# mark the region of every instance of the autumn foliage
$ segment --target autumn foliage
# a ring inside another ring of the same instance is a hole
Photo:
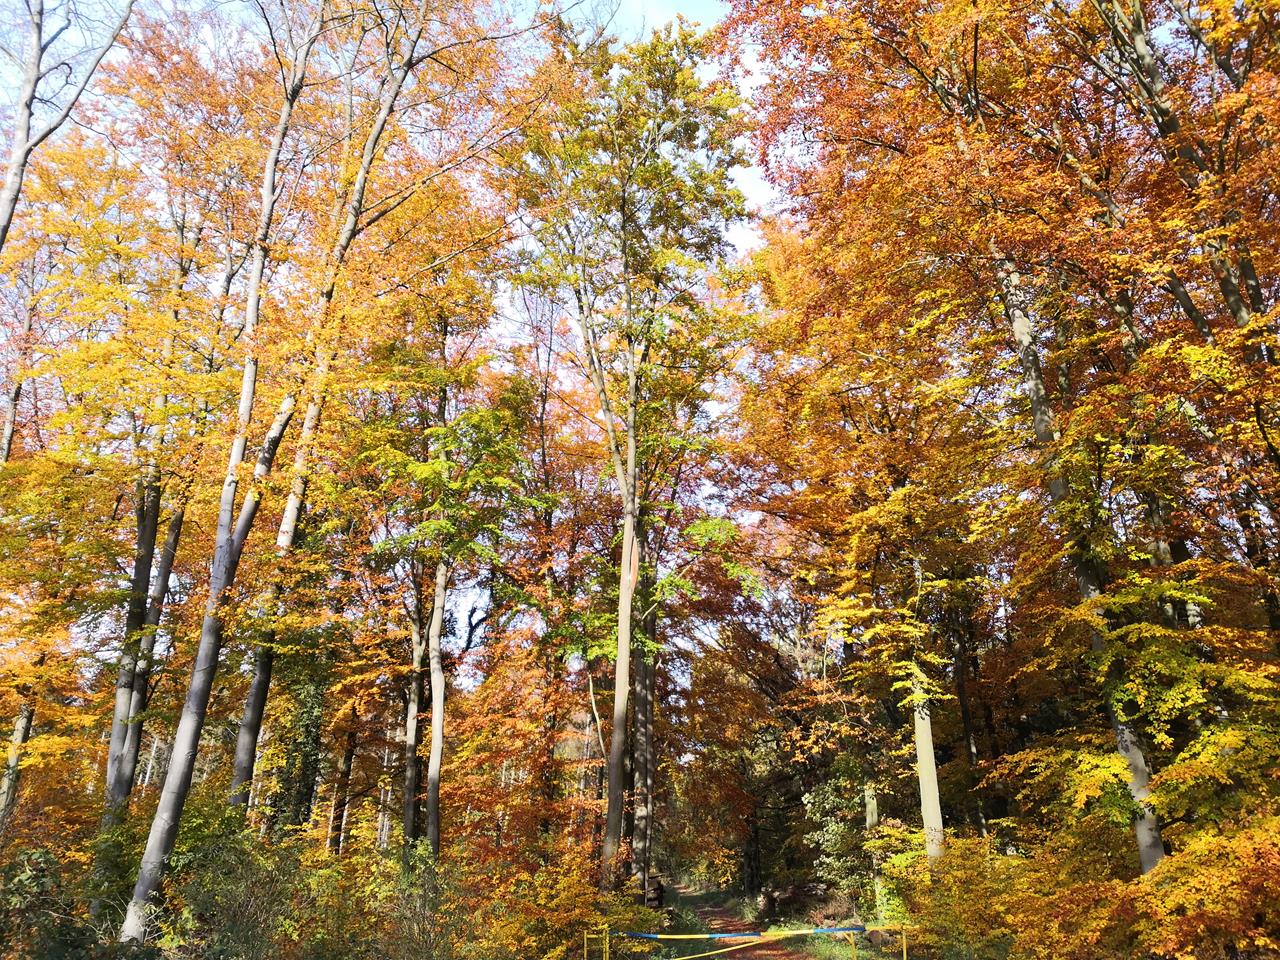
[[[661,884],[734,890],[758,913],[912,929],[912,957],[1258,959],[1280,953],[1280,215],[1279,11],[1268,3],[737,0],[705,34],[681,20],[628,44],[582,12],[475,2],[362,5],[333,0],[211,6],[66,2],[7,11],[20,30],[0,221],[5,419],[0,465],[0,957],[573,958],[598,928],[650,930],[689,918],[656,909]]]

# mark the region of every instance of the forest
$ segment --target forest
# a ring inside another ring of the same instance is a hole
[[[537,0],[0,0],[5,176],[0,201],[0,953],[3,960],[537,960],[677,958],[729,952],[760,960],[908,957],[914,960],[1264,960],[1280,953],[1280,1],[1253,0],[689,0],[687,17]]]

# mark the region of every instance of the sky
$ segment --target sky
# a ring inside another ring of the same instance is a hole
[[[728,13],[728,4],[719,0],[616,0],[617,10],[614,19],[616,31],[622,36],[630,38],[638,37],[642,31],[660,27],[680,15],[705,27],[710,27]]]

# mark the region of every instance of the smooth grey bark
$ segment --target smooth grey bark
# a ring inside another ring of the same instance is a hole
[[[879,819],[878,801],[874,785],[868,781],[864,786],[863,794],[864,804],[864,830],[867,838],[873,838],[879,826]],[[870,855],[874,902],[874,916],[877,922],[883,922],[884,910],[884,891],[878,854],[873,851]]]
[[[13,381],[6,391],[6,401],[3,425],[0,429],[0,466],[6,464],[11,457],[17,419],[17,409],[22,390],[22,375],[29,349],[28,342],[33,326],[33,312],[28,308],[24,313],[22,329],[17,339],[18,345],[18,359],[13,372]]]
[[[22,754],[31,734],[35,711],[34,701],[27,695],[20,705],[15,721],[6,756],[4,769],[0,777],[0,839],[6,833],[17,803]]]
[[[223,629],[221,606],[225,592],[234,580],[243,548],[261,500],[256,490],[245,497],[238,519],[235,514],[240,468],[245,458],[256,393],[257,363],[255,336],[260,307],[262,272],[279,192],[277,182],[281,152],[290,127],[293,111],[304,87],[308,59],[324,24],[324,6],[299,46],[292,51],[278,118],[263,166],[258,228],[240,339],[248,346],[237,408],[237,419],[220,499],[207,601],[190,682],[176,731],[159,803],[149,832],[133,893],[120,932],[120,941],[144,941],[150,905],[160,886],[193,778],[196,756],[217,668]],[[293,402],[284,404],[265,440],[253,475],[260,480],[271,468],[284,432],[293,414]]]
[[[620,846],[625,800],[624,770],[627,752],[627,713],[630,685],[632,615],[633,599],[638,563],[634,523],[634,509],[629,507],[624,515],[622,554],[617,612],[617,639],[614,686],[614,698],[607,767],[607,800],[605,830],[602,842],[602,860],[606,884]]]
[[[402,826],[406,861],[419,836],[420,822],[420,788],[422,771],[419,750],[421,742],[421,716],[423,692],[423,673],[427,658],[426,635],[422,628],[422,615],[420,589],[415,575],[414,596],[410,604],[409,619],[411,642],[411,666],[408,685],[404,737],[404,789],[402,815]]]
[[[152,897],[159,888],[167,860],[175,842],[180,818],[193,777],[197,750],[215,675],[222,637],[222,621],[219,607],[229,572],[225,566],[215,571],[187,695],[183,705],[157,810],[152,822],[134,890],[121,931],[122,941],[141,941],[145,938],[147,913]]]
[[[193,778],[197,751],[221,649],[223,627],[221,605],[227,587],[233,582],[247,536],[260,502],[260,495],[254,490],[245,498],[236,526],[232,527],[235,485],[244,445],[233,444],[215,536],[215,551],[211,569],[208,595],[189,686],[171,748],[161,795],[149,832],[133,894],[120,933],[120,940],[141,942],[146,936],[147,912],[162,879],[169,854],[176,839],[180,818]],[[269,431],[255,467],[254,478],[259,480],[268,473],[292,414],[292,407],[283,409]]]
[[[308,397],[295,454],[290,488],[282,514],[276,541],[277,553],[282,557],[293,549],[308,485],[311,452],[327,399],[327,377],[335,352],[327,326],[339,276],[352,243],[369,224],[365,219],[367,190],[381,141],[407,79],[412,70],[434,51],[422,53],[418,50],[425,32],[427,9],[425,3],[417,10],[417,24],[407,39],[405,50],[391,54],[391,71],[383,78],[378,110],[364,140],[349,195],[344,198],[338,213],[339,225],[327,258],[326,273],[319,292],[319,324],[312,332],[314,343],[314,364],[309,381]],[[232,802],[247,804],[249,784],[252,779],[260,733],[269,692],[274,656],[256,655],[251,690],[238,732]],[[296,400],[291,393],[283,402],[292,405]]]
[[[637,530],[638,508],[638,450],[637,439],[638,363],[635,344],[628,339],[625,346],[626,387],[619,431],[608,387],[595,321],[579,296],[579,327],[586,352],[587,365],[604,419],[610,456],[623,505],[623,515],[616,625],[617,636],[614,684],[614,699],[607,766],[607,798],[605,826],[601,850],[601,886],[610,886],[621,839],[625,806],[625,769],[628,735],[627,714],[631,683],[632,638],[634,597],[638,581],[640,563]]]
[[[136,508],[135,554],[124,628],[124,634],[115,687],[112,722],[109,741],[105,789],[105,803],[102,826],[109,829],[123,819],[132,786],[133,769],[127,769],[125,758],[136,674],[147,617],[161,507],[161,487],[156,470],[150,469],[147,479],[139,481]]]
[[[445,725],[445,679],[441,650],[441,645],[449,569],[445,561],[441,560],[436,563],[432,612],[428,630],[427,641],[431,696],[430,711],[430,739],[425,816],[427,837],[433,856],[438,857],[440,852],[440,785]]]
[[[121,782],[125,785],[125,804],[132,791],[138,765],[143,727],[143,715],[150,696],[150,680],[154,665],[155,647],[158,629],[161,622],[174,561],[181,536],[186,508],[180,505],[171,518],[164,543],[160,553],[150,594],[133,682],[120,773]]]
[[[90,51],[87,64],[77,80],[73,64],[53,54],[53,46],[71,26],[70,19],[50,31],[43,0],[27,0],[25,6],[28,16],[27,44],[20,67],[22,76],[12,119],[12,137],[4,182],[0,189],[0,252],[5,245],[20,197],[29,162],[35,150],[67,121],[100,64],[128,22],[134,0],[126,0],[120,16],[101,45]],[[41,82],[51,76],[64,78],[70,91],[62,105],[44,123],[37,123],[35,113],[37,103],[47,103],[48,91],[41,93]]]
[[[632,871],[639,879],[642,893],[647,891],[651,865],[653,825],[653,794],[655,775],[653,728],[657,638],[657,612],[653,598],[652,576],[645,574],[641,592],[645,608],[642,620],[647,650],[637,650],[633,670],[633,716],[635,725],[633,774],[634,818],[632,833]]]
[[[349,799],[351,778],[357,746],[357,734],[356,725],[358,718],[353,704],[351,711],[351,726],[345,735],[345,746],[334,789],[333,804],[331,809],[329,831],[327,844],[331,854],[340,855],[342,848],[346,822],[346,816]]]
[[[945,838],[941,808],[931,718],[928,699],[917,677],[913,676],[912,681],[914,738],[917,774],[920,794],[920,803],[927,855],[930,860],[935,860],[943,854]]]
[[[254,666],[236,742],[229,803],[247,807],[256,761],[258,742],[260,736],[274,663],[274,648],[269,642],[255,647],[253,658]]]
[[[256,762],[258,744],[265,716],[275,660],[272,641],[257,646],[254,651],[252,676],[238,732],[234,758],[230,803],[247,808]],[[284,558],[294,547],[307,484],[308,453],[318,427],[324,402],[323,388],[318,386],[305,412],[294,463],[294,476],[278,530],[276,545],[278,559]],[[319,381],[326,375],[332,352],[322,347],[315,375]],[[267,601],[268,609],[280,602],[282,590],[277,582],[271,588]],[[292,397],[287,397],[284,403],[292,405]]]
[[[1014,263],[996,251],[1002,304],[1016,345],[1025,388],[1031,404],[1033,431],[1037,444],[1045,448],[1058,440],[1058,432],[1045,390],[1029,307],[1029,294]],[[1128,772],[1128,790],[1136,808],[1134,827],[1141,867],[1144,873],[1154,868],[1165,855],[1158,820],[1149,803],[1150,769],[1132,726],[1120,719],[1108,702],[1106,712],[1115,737],[1117,752],[1124,758]],[[1099,572],[1077,544],[1072,551],[1072,560],[1081,598],[1087,602],[1102,594],[1102,580]],[[1046,464],[1047,484],[1051,500],[1056,504],[1064,504],[1068,495],[1065,477],[1051,464]],[[1103,652],[1105,645],[1102,635],[1095,631],[1091,641],[1094,652]]]

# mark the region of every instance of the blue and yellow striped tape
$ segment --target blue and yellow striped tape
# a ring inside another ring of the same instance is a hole
[[[758,932],[712,933],[692,934],[661,934],[617,931],[614,935],[628,938],[654,940],[684,940],[753,939],[775,938],[796,936],[866,932],[867,928],[862,925],[845,927],[815,928],[796,930],[785,930]]]

